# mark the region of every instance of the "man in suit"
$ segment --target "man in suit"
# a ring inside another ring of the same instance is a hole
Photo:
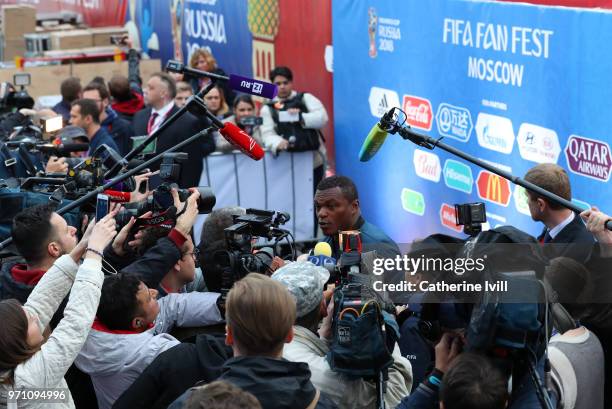
[[[545,227],[538,239],[542,244],[552,244],[545,246],[544,251],[549,258],[564,256],[572,258],[581,263],[585,262],[589,257],[595,241],[593,236],[586,228],[580,217],[571,210],[549,201],[538,195],[528,191],[528,203],[532,219],[543,223]],[[538,164],[527,172],[525,180],[538,186],[567,200],[571,200],[571,188],[568,175],[564,169],[555,164]]]
[[[176,87],[174,79],[167,74],[162,72],[153,74],[148,81],[144,90],[144,96],[147,107],[134,115],[132,126],[135,135],[148,135],[155,131],[179,110],[174,101],[176,94]],[[184,147],[179,151],[189,154],[188,161],[183,163],[180,179],[178,183],[181,188],[186,188],[198,186],[203,167],[203,158],[215,150],[215,144],[212,135],[208,135]],[[201,131],[205,127],[202,119],[195,117],[189,113],[185,113],[158,136],[154,142],[156,154],[162,152]],[[159,163],[152,167],[154,171],[159,167]]]

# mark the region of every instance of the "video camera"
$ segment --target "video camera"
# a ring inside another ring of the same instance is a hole
[[[375,380],[377,385],[377,400],[379,409],[385,407],[384,401],[385,383],[388,378],[388,368],[393,364],[392,352],[399,335],[398,329],[393,327],[394,322],[385,310],[387,305],[377,293],[372,289],[369,276],[361,273],[362,251],[362,244],[359,231],[340,231],[339,236],[339,244],[342,251],[336,271],[336,287],[334,291],[334,317],[332,327],[333,338],[327,358],[332,370],[354,377],[361,377]]]
[[[235,282],[252,272],[267,274],[271,273],[271,266],[275,253],[276,244],[281,240],[289,236],[290,232],[279,227],[290,220],[290,215],[284,212],[254,209],[247,209],[245,215],[233,215],[234,224],[224,230],[227,250],[217,251],[214,255],[215,262],[222,270],[222,294],[226,294]],[[252,241],[257,238],[265,238],[269,240],[274,240],[274,245],[270,247],[264,247],[254,253],[252,247]]]
[[[0,83],[0,113],[9,113],[24,108],[31,109],[34,105],[34,100],[26,91],[25,87],[31,85],[30,74],[25,73],[14,74],[13,81],[14,85],[8,82]],[[14,87],[19,86],[19,91]]]

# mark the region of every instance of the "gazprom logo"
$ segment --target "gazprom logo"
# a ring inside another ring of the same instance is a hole
[[[438,108],[436,115],[436,121],[440,135],[450,137],[458,140],[462,142],[467,142],[469,139],[473,128],[473,124],[470,112],[468,109],[461,107],[455,106],[445,103],[441,103]]]
[[[472,194],[473,180],[473,175],[470,167],[462,163],[452,159],[447,159],[445,163],[443,171],[445,184],[450,188],[469,194]]]

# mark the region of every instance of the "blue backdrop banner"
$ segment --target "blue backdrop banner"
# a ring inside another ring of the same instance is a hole
[[[609,12],[506,3],[453,0],[436,2],[379,0],[334,0],[333,4],[334,98],[337,173],[351,176],[358,185],[362,209],[366,219],[378,225],[397,241],[404,243],[438,232],[462,235],[454,223],[454,203],[485,202],[490,226],[513,225],[534,235],[541,233],[543,225],[531,221],[525,191],[489,172],[438,149],[428,151],[396,136],[389,136],[377,155],[367,163],[358,162],[358,154],[362,141],[381,115],[394,106],[406,112],[407,123],[417,131],[430,135],[521,177],[536,163],[556,163],[566,169],[570,177],[574,200],[582,206],[597,205],[605,211],[612,212],[612,201],[608,190],[612,161],[609,144],[612,117],[609,113],[612,89],[606,85],[612,75],[612,59],[605,53],[612,41],[612,16]]]

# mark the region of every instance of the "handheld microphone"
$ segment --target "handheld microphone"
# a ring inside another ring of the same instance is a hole
[[[261,146],[249,135],[233,123],[226,122],[223,127],[219,129],[220,134],[231,144],[245,154],[255,160],[259,160],[264,157],[264,152]]]
[[[308,261],[318,266],[326,268],[328,271],[333,272],[336,267],[336,260],[331,256],[332,252],[331,246],[325,242],[318,242],[313,250],[313,255],[308,256]]]
[[[379,122],[374,125],[367,136],[362,145],[359,155],[359,160],[363,162],[369,161],[379,150],[384,142],[388,134],[393,128],[393,116],[396,108],[393,108],[384,115]]]
[[[277,89],[276,85],[246,77],[243,77],[238,75],[230,74],[229,77],[229,86],[234,90],[241,92],[263,97],[269,99],[273,99],[277,93]]]

